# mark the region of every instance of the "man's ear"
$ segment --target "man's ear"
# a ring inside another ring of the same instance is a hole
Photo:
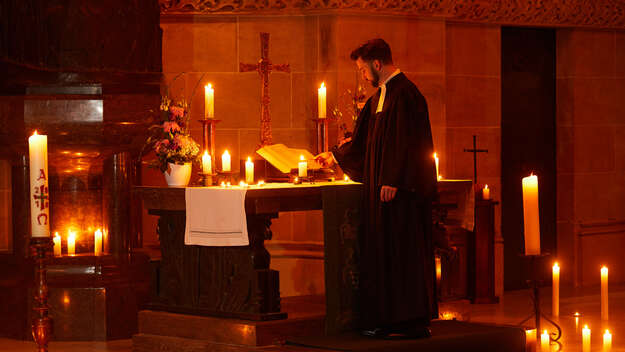
[[[381,60],[375,59],[374,59],[372,63],[374,68],[378,71],[381,71],[382,67],[382,65],[380,61]]]

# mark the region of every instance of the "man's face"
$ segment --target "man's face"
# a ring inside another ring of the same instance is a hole
[[[380,82],[379,83],[380,74],[379,69],[376,69],[377,66],[380,66],[377,60],[369,61],[365,61],[359,57],[356,62],[358,69],[364,80],[369,81],[373,87],[378,87]]]

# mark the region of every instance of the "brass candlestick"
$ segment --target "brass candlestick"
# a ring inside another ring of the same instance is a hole
[[[215,136],[216,124],[222,120],[217,120],[213,118],[206,118],[197,120],[202,123],[203,139],[203,146],[204,150],[209,151],[211,158],[211,160],[215,160]]]
[[[34,299],[35,300],[33,309],[36,313],[32,323],[32,331],[33,339],[37,344],[39,352],[48,352],[48,343],[51,337],[52,327],[52,321],[48,314],[48,306],[47,302],[49,293],[47,284],[45,263],[46,253],[53,244],[51,237],[32,237],[30,243],[31,248],[34,252],[34,257],[36,264],[35,270],[36,285]]]
[[[317,154],[328,151],[328,132],[329,118],[317,118],[312,120],[316,122],[317,136]]]

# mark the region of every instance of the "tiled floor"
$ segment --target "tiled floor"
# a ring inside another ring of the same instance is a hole
[[[584,324],[588,324],[592,331],[592,351],[602,351],[602,337],[604,329],[609,328],[612,334],[613,342],[612,351],[616,352],[620,351],[625,352],[625,286],[610,287],[610,320],[602,323],[600,316],[599,287],[593,287],[577,290],[563,287],[561,299],[560,316],[556,321],[561,325],[563,333],[561,338],[562,346],[560,351],[581,351],[581,329]],[[506,293],[499,304],[477,305],[464,304],[446,305],[442,306],[441,311],[455,313],[460,312],[464,319],[476,322],[483,322],[516,325],[528,315],[532,308],[532,302],[529,296],[529,291],[514,291]],[[119,340],[108,342],[52,342],[49,347],[49,352],[130,352],[132,348],[131,340]],[[13,351],[18,352],[35,351],[34,343],[29,341],[20,341],[5,339],[0,339],[0,351]],[[542,290],[542,307],[548,315],[551,311],[550,288],[546,288]],[[573,315],[576,311],[582,314],[577,326]],[[558,345],[551,345],[551,351],[558,351]],[[532,325],[533,319],[525,324]],[[549,328],[544,322],[544,328]]]

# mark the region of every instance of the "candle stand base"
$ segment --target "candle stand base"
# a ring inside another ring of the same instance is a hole
[[[200,177],[199,184],[202,186],[207,187],[215,185],[216,178],[217,174],[211,173],[205,173],[201,172],[199,173]]]
[[[317,153],[328,152],[328,126],[330,122],[334,122],[336,120],[329,118],[317,118],[312,120],[316,123],[317,141]]]
[[[532,295],[531,297],[533,301],[533,312],[518,324],[522,326],[533,318],[535,319],[536,337],[538,342],[541,335],[541,317],[556,328],[557,332],[550,333],[550,340],[559,346],[559,350],[561,350],[561,344],[559,341],[562,335],[562,331],[560,326],[541,311],[540,300],[540,295],[539,288],[542,281],[539,279],[540,259],[548,256],[550,254],[544,253],[546,254],[534,255],[522,255],[529,263],[533,277],[533,278],[527,281],[531,289]]]
[[[39,352],[48,352],[48,343],[51,337],[52,331],[52,321],[48,314],[49,309],[47,302],[49,293],[46,276],[46,266],[45,268],[46,253],[53,245],[53,240],[49,237],[44,237],[40,238],[34,237],[29,241],[36,264],[35,268],[36,272],[35,274],[36,284],[34,298],[34,309],[35,315],[32,322],[32,336],[38,347]]]
[[[228,184],[229,182],[232,186],[238,184],[237,175],[238,177],[239,173],[230,171],[225,172],[223,171],[219,171],[217,175],[217,183],[218,185],[222,183],[222,182]]]

